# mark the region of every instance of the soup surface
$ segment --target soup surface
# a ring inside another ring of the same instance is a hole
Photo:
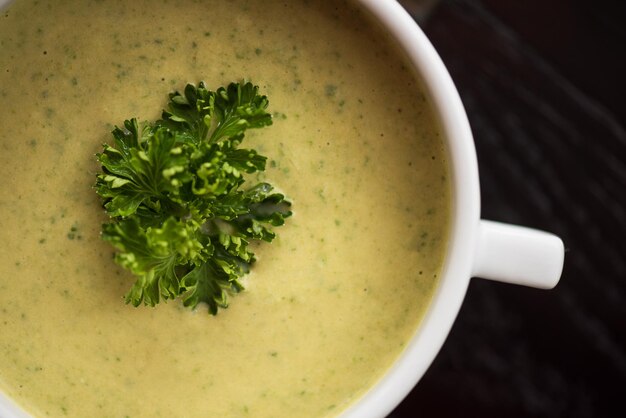
[[[255,0],[201,1],[18,0],[0,16],[0,390],[36,417],[321,417],[338,415],[383,375],[413,335],[434,291],[444,255],[450,200],[444,151],[428,104],[414,76],[405,68],[402,58],[365,17],[343,2]],[[211,89],[242,79],[254,81],[269,98],[275,125],[249,133],[243,146],[255,148],[270,158],[265,176],[293,201],[295,215],[280,229],[276,241],[257,248],[258,261],[245,281],[247,290],[231,299],[231,306],[213,317],[202,308],[192,312],[174,300],[154,308],[126,306],[122,298],[134,279],[112,261],[113,248],[99,238],[100,224],[106,220],[93,186],[98,168],[94,155],[110,137],[110,130],[127,118],[157,119],[170,91],[203,79]]]

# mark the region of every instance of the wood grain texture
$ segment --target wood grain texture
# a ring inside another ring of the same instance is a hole
[[[626,39],[624,2],[479,0],[443,0],[422,26],[448,67],[465,103],[474,133],[479,160],[484,218],[532,226],[554,232],[564,239],[567,250],[565,267],[561,283],[553,291],[542,291],[473,279],[458,319],[442,351],[419,385],[389,417],[622,417],[626,415],[626,240],[626,143],[624,89]]]

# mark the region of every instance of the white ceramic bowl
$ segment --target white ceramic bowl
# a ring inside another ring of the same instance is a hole
[[[469,123],[458,93],[442,61],[424,34],[407,12],[395,0],[357,0],[392,36],[406,53],[416,72],[424,81],[426,92],[439,119],[448,150],[453,191],[451,228],[448,251],[439,287],[420,327],[404,352],[378,384],[369,390],[360,401],[343,413],[342,418],[381,418],[391,412],[413,388],[437,355],[459,311],[471,277],[480,277],[542,288],[553,288],[560,278],[564,257],[563,243],[558,237],[541,231],[481,220],[477,159]],[[0,394],[0,417],[7,418],[27,417],[14,403]],[[0,10],[8,4],[10,0],[0,0]]]

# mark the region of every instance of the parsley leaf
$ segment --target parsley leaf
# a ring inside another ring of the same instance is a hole
[[[96,192],[103,198],[103,205],[111,220],[102,227],[102,237],[117,249],[115,261],[138,277],[125,297],[127,304],[155,306],[159,301],[181,297],[185,306],[194,308],[204,302],[212,315],[228,305],[228,295],[240,292],[243,288],[241,280],[256,260],[248,245],[254,240],[272,241],[275,237],[273,227],[282,225],[291,214],[289,201],[266,182],[247,186],[246,175],[265,170],[266,157],[251,149],[239,148],[247,129],[272,125],[271,115],[266,111],[269,102],[252,83],[232,83],[215,91],[208,90],[202,81],[197,87],[189,83],[182,93],[170,93],[168,106],[159,120],[139,126],[136,119],[125,120],[123,129],[116,127],[112,132],[114,145],[103,145],[103,151],[96,156],[103,169],[96,177]]]

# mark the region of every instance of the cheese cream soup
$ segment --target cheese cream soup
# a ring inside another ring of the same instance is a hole
[[[63,0],[18,0],[0,14],[0,390],[35,417],[334,417],[363,395],[393,363],[415,331],[436,287],[446,248],[450,195],[444,145],[420,84],[387,38],[354,6],[341,1],[297,0]],[[243,145],[270,157],[263,177],[281,189],[293,203],[294,215],[277,231],[278,239],[255,250],[259,259],[245,279],[246,291],[230,298],[230,307],[211,317],[204,305],[192,312],[175,299],[154,308],[125,305],[123,296],[135,280],[112,260],[113,248],[98,236],[106,217],[93,187],[99,167],[94,156],[125,118],[158,119],[168,93],[202,79],[213,90],[232,81],[251,80],[268,96],[275,124],[261,130],[249,130]]]

